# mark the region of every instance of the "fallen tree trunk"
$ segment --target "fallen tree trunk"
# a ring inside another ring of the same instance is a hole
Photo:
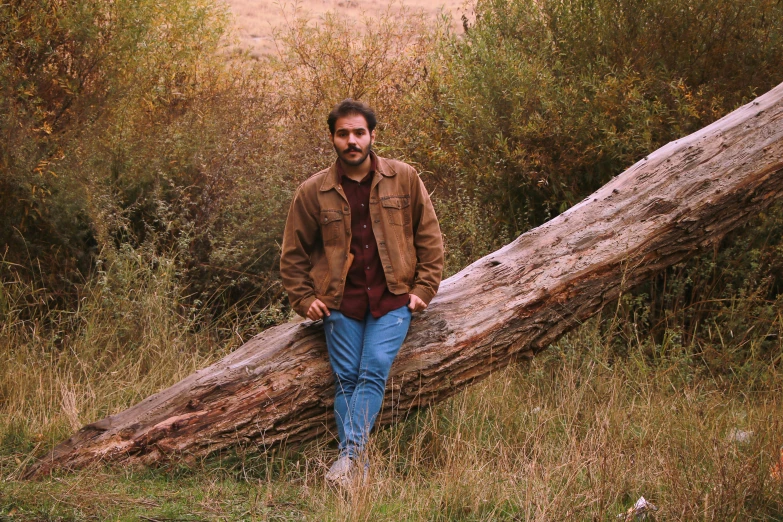
[[[720,241],[728,231],[742,224],[783,194],[783,84],[702,130],[655,151],[563,215],[519,237],[516,241],[476,262],[444,282],[428,310],[416,317],[392,371],[380,424],[391,423],[396,415],[445,399],[467,385],[521,357],[530,357],[594,314],[627,289],[702,248]],[[239,444],[258,444],[263,450],[279,442],[298,443],[324,433],[332,419],[333,385],[320,321],[280,325],[263,332],[223,359],[126,410],[84,427],[29,469],[26,477],[39,476],[57,468],[74,469],[98,462],[151,465],[172,457],[187,459]]]

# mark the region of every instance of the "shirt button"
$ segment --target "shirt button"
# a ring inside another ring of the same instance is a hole
[[[371,290],[371,288],[369,287],[367,287],[367,290]]]
[[[363,228],[366,228],[366,225],[363,225]]]
[[[362,202],[361,207],[365,207],[365,206]]]
[[[369,265],[367,268],[366,266],[366,270],[370,270],[370,269]]]
[[[365,245],[366,250],[368,247],[369,249],[369,245]]]

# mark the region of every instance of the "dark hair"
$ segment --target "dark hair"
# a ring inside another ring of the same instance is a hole
[[[334,135],[336,121],[340,118],[347,116],[359,114],[366,120],[369,133],[375,129],[377,123],[377,119],[373,110],[367,105],[360,101],[349,98],[337,104],[329,114],[327,121],[331,135]]]

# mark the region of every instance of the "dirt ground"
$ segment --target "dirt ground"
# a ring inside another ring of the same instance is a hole
[[[463,14],[471,20],[473,14],[472,3],[467,0],[397,0],[390,4],[388,0],[298,0],[294,2],[282,0],[224,0],[234,14],[237,27],[236,33],[242,46],[250,50],[251,54],[256,56],[273,53],[275,49],[272,35],[275,27],[282,27],[297,14],[305,14],[315,20],[330,11],[360,22],[364,16],[375,16],[388,9],[397,10],[404,8],[424,11],[434,19],[442,12],[450,13],[455,29],[462,32],[461,18]]]

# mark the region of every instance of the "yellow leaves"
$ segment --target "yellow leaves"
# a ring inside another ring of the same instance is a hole
[[[45,160],[41,160],[38,164],[34,169],[35,174],[43,175],[43,172],[50,163],[49,161]]]
[[[48,122],[43,122],[40,127],[33,128],[33,131],[47,135],[47,136],[52,134],[53,130],[52,125]]]
[[[44,176],[44,174],[50,175],[56,178],[59,177],[53,169],[49,168],[53,162],[49,159],[41,159],[32,171],[40,176]],[[63,159],[64,155],[62,150],[58,150],[56,154],[55,154],[50,158],[54,159]]]
[[[37,192],[39,199],[43,199],[46,196],[51,196],[51,190],[45,187],[40,186],[32,184],[31,187],[30,192],[33,197]]]

